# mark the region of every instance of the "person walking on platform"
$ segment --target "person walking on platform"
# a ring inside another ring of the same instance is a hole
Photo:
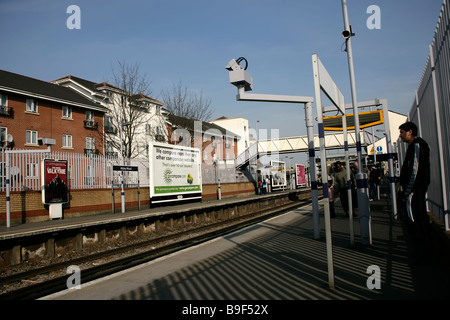
[[[334,177],[334,190],[339,196],[341,203],[342,206],[345,213],[345,217],[349,217],[349,204],[347,190],[347,185],[346,170],[344,166],[340,161],[336,161],[335,166],[337,170]]]
[[[402,141],[408,144],[404,162],[401,169],[400,178],[400,184],[402,196],[406,210],[405,215],[405,224],[411,236],[414,248],[413,264],[418,265],[426,264],[430,253],[429,226],[430,228],[429,218],[426,209],[426,194],[430,181],[430,149],[426,141],[417,136],[417,126],[412,122],[407,122],[399,126],[400,133],[399,136]]]
[[[328,179],[328,186],[329,198],[330,212],[330,216],[331,218],[335,218],[336,216],[334,206],[335,199],[334,194],[334,190],[333,181],[330,177],[330,179]]]

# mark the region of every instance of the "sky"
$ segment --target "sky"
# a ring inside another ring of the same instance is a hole
[[[316,53],[343,94],[347,103],[351,103],[351,91],[347,55],[344,49],[342,4],[340,0],[226,0],[129,0],[125,1],[107,0],[0,0],[0,69],[47,81],[51,81],[69,75],[80,77],[95,82],[112,81],[112,70],[117,70],[119,61],[140,65],[140,71],[151,83],[153,98],[161,99],[161,90],[169,90],[174,83],[181,83],[194,93],[202,93],[204,97],[210,99],[214,117],[243,117],[249,119],[249,126],[255,128],[257,119],[259,129],[277,130],[280,137],[306,135],[304,109],[303,105],[236,101],[237,88],[229,83],[228,72],[225,67],[230,60],[245,57],[248,62],[248,72],[253,77],[253,93],[307,96],[314,97],[312,54]],[[408,115],[422,75],[441,9],[443,0],[347,0],[349,22],[355,35],[352,39],[356,94],[358,101],[387,99],[390,111]],[[373,11],[366,12],[371,5],[379,6],[379,20],[374,20]],[[378,29],[368,29],[367,20],[378,23]],[[79,6],[79,16],[67,9],[72,5]],[[68,28],[68,24],[78,22],[80,29]]]

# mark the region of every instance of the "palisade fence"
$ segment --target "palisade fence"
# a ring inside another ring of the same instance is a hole
[[[122,172],[112,171],[112,166],[117,165],[137,166],[139,174],[132,172],[124,172],[123,177],[125,187],[138,187],[138,182],[141,187],[149,186],[149,168],[148,159],[124,159],[99,155],[89,155],[66,152],[52,152],[48,153],[14,149],[14,153],[7,154],[6,149],[2,149],[0,157],[0,192],[6,192],[6,157],[10,156],[10,191],[37,191],[41,190],[41,161],[45,159],[62,160],[68,160],[69,186],[70,189],[92,189],[111,188],[113,183],[114,187],[121,187],[122,177]]]
[[[412,106],[409,115],[409,120],[418,125],[419,135],[430,145],[431,181],[427,195],[427,201],[428,209],[438,217],[445,224],[446,230],[450,230],[449,211],[448,203],[450,196],[449,180],[450,176],[450,54],[450,9],[448,1],[444,0],[434,37],[429,49],[429,54],[423,74]],[[397,144],[399,148],[399,160],[401,165],[406,153],[406,145],[399,140]]]
[[[137,187],[139,182],[139,187],[147,187],[150,185],[149,180],[149,162],[147,158],[137,159],[124,159],[101,155],[89,155],[66,152],[52,152],[48,153],[38,152],[30,152],[30,150],[22,150],[14,149],[14,153],[8,154],[4,148],[0,152],[0,192],[6,192],[6,158],[9,154],[10,160],[10,169],[11,181],[10,179],[11,192],[20,191],[41,191],[41,161],[44,159],[63,160],[67,160],[69,173],[69,188],[73,190],[78,189],[92,189],[111,188],[113,183],[113,188],[120,188],[122,180],[122,172],[118,171],[112,171],[113,166],[118,165],[137,166],[139,174],[135,172],[123,172],[124,187]],[[224,183],[249,182],[248,178],[243,174],[235,170],[234,161],[232,164],[220,163],[216,165],[203,163],[202,166],[202,184],[208,184]]]

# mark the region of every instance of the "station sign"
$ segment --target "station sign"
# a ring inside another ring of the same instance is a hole
[[[363,112],[359,113],[360,128],[366,128],[381,124],[383,123],[383,114],[382,110],[374,110],[376,111]],[[342,131],[343,129],[342,119],[342,115],[333,116],[323,117],[324,131]],[[347,126],[347,130],[355,130],[354,118],[354,114],[346,114]]]
[[[114,165],[113,166],[113,171],[123,171],[127,172],[138,171],[138,167],[136,166]]]

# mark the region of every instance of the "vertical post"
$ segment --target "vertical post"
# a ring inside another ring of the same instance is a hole
[[[397,207],[397,197],[395,183],[395,170],[393,160],[393,155],[392,140],[391,136],[389,118],[387,102],[382,104],[383,111],[386,141],[388,157],[388,165],[389,175],[388,180],[389,178],[391,196],[392,202],[392,217],[396,220],[398,216]]]
[[[314,123],[312,105],[311,101],[305,104],[305,117],[307,129],[308,143],[309,157],[310,169],[309,167],[311,189],[312,201],[313,216],[314,228],[314,239],[320,239],[320,221],[318,205],[318,193],[316,176],[315,163],[315,156],[314,135],[314,131],[313,127]]]
[[[138,191],[137,189],[138,195],[138,210],[142,209],[141,208],[140,201],[140,186],[139,173],[139,169],[137,172]]]
[[[351,40],[351,35],[346,39],[349,70],[354,118],[355,130],[355,135],[357,151],[358,167],[358,172],[356,176],[357,184],[358,208],[360,223],[361,244],[366,245],[371,244],[370,227],[370,208],[368,198],[366,191],[367,181],[367,177],[362,172],[362,166],[361,143],[359,118],[357,104],[357,96],[356,92],[354,71],[352,51]],[[351,31],[348,20],[347,5],[346,0],[342,0],[342,7],[345,30]]]
[[[342,116],[343,132],[344,140],[345,158],[346,168],[347,190],[349,209],[349,225],[350,239],[350,243],[353,248],[354,245],[354,241],[353,218],[353,197],[351,183],[350,169],[349,156],[348,142],[347,121],[345,112]]]
[[[124,174],[122,170],[121,172],[122,179],[121,184],[121,212],[124,213],[125,213],[125,200],[124,183]]]
[[[327,174],[326,155],[324,131],[323,118],[323,111],[321,97],[321,93],[320,82],[318,76],[318,59],[316,53],[312,57],[313,62],[315,90],[315,97],[317,112],[317,117],[320,146],[321,171],[322,177],[322,184],[324,208],[325,231],[326,235],[327,260],[328,270],[329,289],[334,289],[334,280],[333,257],[332,249],[331,226],[330,214],[329,197],[327,181]]]
[[[111,165],[111,183],[112,199],[112,213],[115,214],[115,207],[114,190],[114,176],[113,165]]]
[[[10,155],[11,154],[6,151],[5,153],[6,157],[6,205],[6,225],[9,229],[10,225],[10,190],[11,186],[10,182],[11,177],[10,170]]]

